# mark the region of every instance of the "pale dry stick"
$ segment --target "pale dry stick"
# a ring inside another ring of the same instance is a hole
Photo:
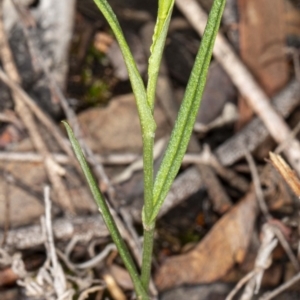
[[[225,38],[221,33],[218,33],[215,43],[213,52],[214,56],[220,63],[238,89],[240,93],[247,101],[257,115],[261,118],[269,132],[276,142],[280,144],[286,140],[290,133],[290,129],[283,119],[273,108],[268,98],[249,71],[241,61]],[[207,14],[196,0],[176,0],[177,7],[182,12],[192,25],[195,30],[201,35],[203,34],[207,20]],[[287,149],[285,149],[285,154],[290,163],[296,171],[300,174],[300,143],[294,138]]]
[[[281,153],[284,149],[284,148],[288,147],[291,140],[295,139],[300,130],[300,121],[299,121],[296,126],[295,126],[291,132],[291,133],[287,139],[282,143],[277,146],[274,152],[274,153],[278,154]]]
[[[80,291],[82,291],[88,287],[92,286],[94,284],[100,284],[104,286],[104,281],[100,279],[97,279],[95,278],[93,273],[91,272],[85,272],[85,274],[78,275],[74,276],[66,274],[66,277],[68,281],[73,283],[76,285],[78,293]]]
[[[76,276],[81,277],[83,277],[85,275],[85,271],[79,271],[78,268],[77,270],[73,264],[66,256],[61,250],[57,249],[56,248],[56,253],[60,260],[64,263],[68,270],[76,274]]]
[[[143,160],[141,156],[139,159],[135,161],[131,164],[122,172],[113,178],[112,181],[113,184],[119,184],[128,180],[132,177],[133,173],[139,170],[143,170]],[[154,160],[156,160],[162,153],[166,145],[167,138],[165,137],[157,141],[154,146],[153,155]]]
[[[209,132],[213,129],[219,128],[229,124],[233,124],[234,122],[238,120],[238,114],[237,109],[235,105],[231,103],[226,103],[221,114],[216,119],[212,121],[208,124],[204,124],[197,122],[195,123],[194,128],[194,132],[203,134],[207,134]]]
[[[272,225],[272,228],[282,247],[285,251],[293,266],[296,271],[299,271],[300,269],[299,263],[290,246],[281,230],[275,225]]]
[[[252,271],[247,274],[241,279],[239,281],[234,288],[227,296],[225,299],[226,300],[232,300],[233,298],[238,292],[249,280],[255,276],[256,270]]]
[[[269,221],[273,219],[273,218],[268,209],[267,204],[266,204],[261,186],[259,175],[253,158],[251,154],[248,152],[246,148],[245,149],[245,157],[247,161],[250,168],[251,173],[256,195],[259,205],[260,208],[263,214],[267,221]],[[295,269],[295,270],[299,271],[299,264],[297,259],[281,231],[276,227],[275,226],[270,224],[276,236],[281,244],[292,264]]]
[[[38,130],[38,128],[30,111],[26,105],[23,102],[19,94],[15,90],[12,93],[15,104],[15,108],[28,131],[31,139],[36,149],[40,152],[43,157],[46,171],[58,197],[59,204],[70,213],[74,215],[75,211],[68,193],[61,178],[62,168],[55,162],[47,148]],[[3,0],[0,3],[0,48],[2,63],[12,82],[20,83],[21,79],[15,65],[5,32],[3,21],[3,12],[2,8]]]
[[[246,285],[240,300],[249,300],[253,299],[253,294],[257,294],[259,291],[265,270],[269,268],[272,262],[272,253],[278,243],[278,241],[272,228],[269,223],[265,223],[262,227],[261,234],[262,238],[260,246],[256,257],[255,262],[254,268],[255,272],[254,276],[250,279]]]
[[[55,250],[54,239],[53,234],[51,214],[51,210],[50,189],[47,185],[44,189],[45,212],[45,225],[47,241],[46,242],[48,247],[47,247],[49,252],[48,254],[52,264],[51,274],[53,277],[54,288],[56,293],[58,297],[62,296],[65,293],[66,289],[66,279],[62,268],[58,260]]]
[[[95,286],[91,287],[83,291],[80,295],[78,299],[79,300],[84,300],[88,298],[89,298],[89,294],[97,292],[102,291],[102,295],[103,294],[104,288],[103,286]]]
[[[210,165],[216,172],[216,173],[226,181],[231,186],[242,192],[244,192],[248,191],[249,185],[249,184],[246,179],[238,175],[237,174],[236,172],[229,168],[227,168],[220,164],[220,163],[213,153],[211,151],[207,145],[204,145],[202,150],[200,154],[186,154],[183,159],[183,163],[191,163],[200,164],[198,163],[206,164]]]
[[[256,196],[258,201],[259,206],[266,220],[268,220],[272,219],[272,217],[269,212],[267,205],[264,198],[263,192],[261,188],[261,185],[258,172],[253,158],[246,148],[245,149],[245,157],[248,163],[250,170],[252,178]]]
[[[116,251],[117,250],[115,244],[108,244],[105,248],[105,249],[88,261],[83,263],[77,264],[71,262],[70,257],[71,254],[74,248],[78,242],[82,241],[86,241],[86,238],[82,237],[74,236],[68,244],[65,250],[63,255],[64,257],[64,261],[68,262],[68,265],[72,264],[73,265],[72,270],[75,268],[79,269],[83,269],[92,268],[94,267],[104,259],[110,252],[114,250]],[[91,240],[91,237],[88,237],[88,240]]]
[[[252,153],[270,136],[267,129],[260,118],[254,117],[245,127],[233,136],[228,139],[214,150],[214,153],[222,165],[229,166],[233,164],[244,157],[244,149],[246,144],[250,153]],[[283,118],[287,118],[300,103],[300,83],[293,79],[293,80],[272,99],[272,104],[277,112],[281,114]]]
[[[90,234],[85,236],[73,236],[69,242],[68,243],[65,249],[64,253],[66,256],[68,260],[73,250],[77,243],[82,242],[89,242],[91,238]]]
[[[97,266],[102,261],[106,258],[111,251],[116,251],[117,249],[115,245],[113,244],[108,244],[101,252],[91,259],[85,262],[78,264],[73,264],[75,268],[80,269],[91,269]]]
[[[94,268],[100,264],[108,255],[111,251],[116,251],[116,247],[114,244],[110,244],[105,247],[105,249],[91,259],[85,262],[79,264],[75,264],[71,262],[67,255],[66,255],[61,251],[59,249],[55,249],[58,256],[63,262],[66,266],[71,272],[75,273],[77,278],[83,278],[87,276],[87,274],[90,274],[90,270]]]
[[[0,151],[0,161],[28,162],[36,163],[43,162],[43,158],[40,154],[33,152],[14,152]],[[131,153],[126,153],[124,154],[112,154],[103,156],[99,155],[95,155],[97,160],[104,165],[125,165],[130,164],[139,159],[141,157],[137,154]],[[51,153],[56,162],[60,164],[70,164],[71,162],[69,157],[63,154],[59,153]]]
[[[199,163],[208,164],[212,166],[218,174],[232,186],[243,192],[247,191],[249,185],[247,181],[230,169],[223,167],[217,160],[211,152],[208,158],[204,157],[203,153],[195,154],[187,153],[183,159],[183,164],[195,164]],[[132,153],[126,153],[124,154],[112,154],[103,156],[95,154],[96,160],[105,165],[125,165],[134,163],[142,157],[140,155]],[[43,162],[43,158],[40,154],[32,152],[12,152],[0,151],[0,161],[27,162],[38,163]],[[52,153],[53,157],[57,163],[62,164],[67,164],[71,163],[69,157],[63,154],[59,153]],[[136,170],[138,168],[133,168]]]
[[[261,300],[270,300],[274,298],[286,290],[300,280],[300,272],[297,274],[285,283],[280,286],[272,291],[273,292],[268,292],[263,295],[258,299]]]
[[[43,162],[43,156],[38,153],[32,152],[12,152],[0,151],[0,161],[20,162],[24,162],[39,163]],[[52,153],[52,155],[55,161],[60,164],[66,164],[70,163],[70,161],[69,157],[63,154],[57,153]]]
[[[70,240],[74,236],[85,236],[89,235],[92,238],[106,238],[110,235],[104,223],[103,219],[99,217],[99,214],[95,214],[97,215],[70,218],[64,217],[55,219],[53,223],[53,228],[55,237],[59,241],[66,241]],[[41,246],[44,242],[43,237],[41,233],[41,225],[31,225],[13,229],[10,230],[6,240],[5,249],[12,251],[16,249],[24,250]],[[0,230],[0,240],[2,239],[4,233]]]
[[[5,216],[3,230],[4,232],[1,243],[0,242],[0,247],[4,247],[8,235],[10,224],[10,197],[9,199],[10,192],[9,194],[10,184],[8,180],[7,180],[5,184],[5,185],[3,193],[5,201],[4,200],[5,204],[4,211]],[[3,173],[4,176],[8,176],[7,173],[6,175],[4,170]]]

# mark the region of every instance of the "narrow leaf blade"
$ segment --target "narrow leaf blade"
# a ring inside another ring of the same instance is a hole
[[[166,151],[155,181],[153,194],[154,208],[152,216],[152,221],[155,219],[172,184],[178,172],[190,138],[200,104],[206,80],[208,69],[210,62],[214,43],[219,27],[226,0],[215,0],[212,7],[201,43],[191,75],[188,84],[180,110]]]
[[[142,299],[149,299],[143,287],[134,263],[132,258],[123,239],[122,238],[111,214],[105,199],[99,189],[97,183],[92,174],[82,151],[79,143],[75,137],[73,132],[71,128],[67,122],[63,121],[63,123],[66,129],[73,149],[81,167],[93,196],[99,208],[100,212],[113,240],[116,245],[122,259],[133,281],[136,292],[141,295]]]
[[[142,130],[143,133],[155,131],[156,125],[152,113],[151,109],[148,105],[146,92],[144,84],[137,68],[133,57],[125,38],[119,23],[109,3],[105,0],[93,0],[98,7],[106,19],[114,33],[119,45],[126,65],[128,72],[134,95],[136,99]]]
[[[159,3],[158,15],[152,39],[153,41],[150,50],[151,54],[149,60],[148,75],[147,94],[147,98],[148,104],[153,110],[154,104],[155,94],[158,75],[162,57],[165,42],[168,31],[170,21],[175,1],[176,0],[160,0]]]

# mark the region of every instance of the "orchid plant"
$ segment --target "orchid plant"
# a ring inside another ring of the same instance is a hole
[[[138,299],[149,299],[149,286],[154,235],[156,219],[180,167],[190,139],[196,118],[205,84],[215,39],[218,31],[226,0],[214,0],[208,20],[183,99],[167,148],[157,174],[154,179],[154,166],[153,151],[156,126],[153,114],[154,110],[157,79],[164,48],[175,0],[158,0],[158,13],[151,46],[148,67],[148,79],[146,87],[140,74],[116,16],[107,0],[94,0],[96,4],[108,22],[118,42],[124,58],[135,97],[141,126],[143,145],[144,198],[144,205],[142,213],[142,219],[144,231],[142,266],[139,272],[129,251],[119,232],[105,199],[98,186],[87,163],[81,148],[68,124],[64,122],[68,135],[77,158],[80,164],[94,198],[122,259],[132,279]]]

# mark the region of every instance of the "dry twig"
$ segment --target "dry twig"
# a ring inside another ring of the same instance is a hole
[[[53,286],[56,294],[58,298],[62,297],[65,293],[67,288],[65,275],[56,255],[54,241],[52,225],[51,208],[50,193],[50,189],[47,185],[44,190],[45,210],[45,216],[44,221],[47,239],[45,243],[47,251],[47,255],[52,264],[51,273],[53,277]]]
[[[251,153],[257,149],[270,135],[267,129],[259,117],[254,117],[244,128],[228,139],[215,150],[214,153],[222,165],[229,166],[233,164],[244,157],[244,149],[246,144],[249,152]],[[293,80],[271,100],[274,108],[282,117],[287,118],[300,103],[300,85],[297,81]],[[289,139],[285,140],[289,142]]]
[[[245,156],[247,161],[250,168],[251,173],[254,187],[259,206],[264,216],[265,216],[266,220],[270,220],[272,217],[269,212],[267,205],[265,202],[263,192],[261,188],[261,185],[259,175],[253,158],[246,148],[245,149]]]
[[[82,292],[79,297],[78,300],[84,300],[88,298],[89,296],[89,294],[102,291],[101,296],[103,293],[104,287],[102,286],[95,286],[91,287]]]
[[[286,290],[300,280],[300,273],[297,274],[289,280],[277,288],[272,291],[273,292],[268,292],[264,294],[264,295],[259,298],[259,300],[270,300],[274,298],[281,293]]]
[[[273,231],[271,227],[268,223],[264,223],[262,230],[262,241],[255,261],[255,265],[254,270],[250,272],[238,283],[234,289],[226,298],[226,300],[231,300],[241,287],[247,282],[248,282],[240,299],[243,300],[251,300],[254,294],[258,293],[263,275],[266,269],[270,267],[272,261],[271,254],[277,244],[277,240]]]
[[[32,152],[12,152],[0,151],[0,161],[4,161],[27,162],[32,162],[34,163],[43,162],[43,158],[40,154]],[[136,154],[130,153],[124,154],[112,154],[104,156],[99,155],[95,155],[97,160],[101,163],[105,165],[124,165],[132,163],[140,158],[140,156]],[[62,164],[70,164],[71,162],[68,156],[58,153],[52,153],[53,157],[57,163]]]
[[[234,288],[228,295],[225,300],[232,300],[234,297],[243,286],[254,276],[255,276],[255,271],[252,271],[247,274],[241,279],[239,281]]]
[[[300,195],[300,181],[296,174],[295,173],[287,164],[281,156],[270,152],[270,159],[272,164],[281,175],[293,191],[298,197],[299,199]]]
[[[104,222],[101,217],[97,214],[98,215],[79,217],[75,217],[71,219],[65,217],[54,220],[53,225],[53,229],[55,238],[59,241],[66,241],[70,239],[74,236],[90,238],[90,239],[95,238],[107,237],[109,234]],[[8,232],[8,235],[6,240],[5,249],[13,250],[16,249],[24,250],[26,249],[35,248],[44,244],[44,238],[42,234],[42,230],[40,225],[33,225],[24,227],[12,229]],[[3,232],[0,231],[0,239],[4,238],[3,237]]]

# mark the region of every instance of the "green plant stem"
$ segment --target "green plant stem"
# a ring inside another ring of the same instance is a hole
[[[143,145],[144,185],[144,202],[143,215],[144,237],[141,280],[145,290],[148,291],[151,269],[151,262],[153,247],[153,242],[155,223],[154,221],[149,222],[153,211],[153,191],[154,179],[153,168],[154,164],[153,157],[154,139],[155,131],[143,134]],[[150,50],[151,54],[149,59],[147,93],[147,102],[153,115],[157,79],[163,51],[166,37],[174,3],[174,0],[160,0],[159,3],[158,15],[153,36],[153,43]]]
[[[144,196],[143,219],[144,234],[143,253],[142,261],[141,278],[142,284],[147,293],[148,291],[151,269],[151,263],[153,243],[154,229],[154,224],[149,223],[152,214],[153,206],[153,156],[154,136],[154,132],[152,136],[144,136],[143,143],[143,149],[144,147],[143,155],[144,177]]]
[[[174,4],[174,0],[159,0],[158,14],[156,22],[152,39],[153,41],[150,50],[151,54],[149,58],[148,71],[147,96],[147,102],[153,113],[155,99],[157,80],[164,48],[166,38],[168,31],[170,21]]]
[[[74,151],[82,169],[93,196],[99,208],[99,210],[108,229],[122,259],[130,275],[134,285],[134,287],[139,299],[148,300],[149,298],[143,286],[133,260],[123,239],[122,238],[120,233],[111,214],[108,206],[91,172],[78,142],[75,137],[73,132],[67,122],[63,122],[67,131],[70,140]]]
[[[154,239],[155,223],[154,225],[153,223],[152,228],[144,228],[144,232],[143,251],[142,265],[141,274],[141,279],[143,287],[144,288],[146,292],[148,292],[150,279],[151,275],[151,267],[152,259],[153,245]]]
[[[154,132],[153,135],[150,134],[146,136],[143,136],[143,158],[144,180],[144,206],[143,210],[144,214],[144,221],[143,219],[144,224],[149,225],[150,225],[148,221],[150,218],[152,213],[153,205],[153,180],[154,182],[153,173],[153,156],[154,136]]]

